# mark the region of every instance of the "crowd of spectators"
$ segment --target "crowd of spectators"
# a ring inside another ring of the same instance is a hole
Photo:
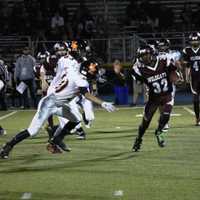
[[[175,22],[175,18],[174,14],[173,9],[160,3],[160,1],[159,1],[152,3],[147,0],[140,0],[138,1],[130,1],[130,4],[127,6],[126,11],[127,15],[125,19],[125,22],[126,26],[135,26],[137,30],[135,31],[142,33],[159,32],[163,32],[172,30],[181,31],[187,31],[196,30],[199,28],[200,20],[200,5],[199,3],[196,10],[192,9],[191,3],[186,2],[183,6],[183,8],[181,12],[180,13],[180,21],[183,23],[177,24]]]
[[[73,16],[69,16],[68,8],[67,5],[62,5],[59,0],[54,1],[50,0],[25,0],[22,2],[16,2],[11,8],[7,2],[0,2],[0,24],[1,28],[0,33],[4,35],[20,34],[21,35],[31,35],[34,39],[39,37],[44,39],[51,40],[57,40],[63,38],[73,39],[74,38],[78,39],[80,37],[88,39],[88,38],[101,37],[105,30],[102,21],[103,21],[101,17],[92,16],[89,10],[85,7],[84,1],[80,1],[80,6],[74,12]]]

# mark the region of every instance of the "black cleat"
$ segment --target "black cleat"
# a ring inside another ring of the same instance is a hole
[[[6,135],[6,131],[0,126],[0,136]]]
[[[156,130],[155,134],[157,139],[158,145],[161,147],[165,147],[166,145],[165,139],[164,136],[165,136],[163,131],[160,131]]]
[[[62,141],[60,141],[60,142],[56,144],[56,145],[64,151],[69,152],[71,151],[71,148]]]
[[[76,130],[77,136],[76,138],[80,140],[85,140],[86,138],[86,132],[82,129],[84,128],[80,128]]]
[[[134,144],[132,148],[133,149],[131,150],[136,152],[140,150],[142,143],[142,138],[136,137]]]
[[[56,145],[59,149],[64,151],[69,152],[71,151],[71,148],[62,141],[57,141],[49,140],[49,143],[53,145]]]
[[[10,151],[12,150],[12,148],[8,143],[4,145],[3,146],[0,150],[0,158],[4,159],[8,159]]]

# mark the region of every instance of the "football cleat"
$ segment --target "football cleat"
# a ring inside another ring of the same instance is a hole
[[[155,134],[157,139],[158,145],[161,147],[165,147],[166,145],[165,139],[164,136],[165,136],[163,131],[160,131],[156,130]]]
[[[196,126],[200,126],[200,119],[196,119]]]
[[[0,128],[0,136],[6,135],[6,130],[4,130],[1,126]]]
[[[80,128],[76,130],[77,136],[76,138],[80,140],[85,140],[86,138],[86,132],[82,129],[84,128]]]
[[[134,144],[132,148],[133,149],[131,150],[136,152],[140,150],[141,148],[142,142],[142,138],[138,137],[136,137]]]
[[[71,148],[62,141],[60,141],[60,142],[56,144],[56,145],[64,151],[69,152],[71,151]]]
[[[8,159],[10,151],[12,150],[12,148],[8,143],[4,145],[3,146],[0,150],[0,158],[4,159]]]
[[[62,141],[58,140],[57,141],[53,141],[53,139],[48,141],[50,142],[49,143],[56,146],[56,148],[60,149],[61,153],[63,151],[70,152],[71,150],[71,148]]]

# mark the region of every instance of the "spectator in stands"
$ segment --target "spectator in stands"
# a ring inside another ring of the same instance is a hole
[[[139,16],[138,15],[139,12],[141,8],[140,9],[140,4],[138,2],[134,1],[130,1],[130,2],[126,9],[126,15],[125,24],[129,26],[130,25],[134,25],[138,22],[136,22]]]
[[[167,30],[170,30],[168,29],[172,28],[173,24],[174,15],[172,11],[173,10],[169,8],[162,5],[161,4],[159,11],[159,31],[164,32]]]
[[[68,9],[66,5],[64,7],[60,9],[61,11],[61,15],[64,19],[64,34],[65,34],[64,36],[68,39],[73,39],[73,32],[70,21],[69,20]]]
[[[200,2],[197,6],[197,10],[192,14],[193,24],[194,22],[195,28],[193,29],[198,30],[200,27]]]
[[[35,92],[36,88],[35,87],[35,80],[34,67],[36,63],[35,58],[30,55],[30,49],[27,47],[25,47],[21,56],[17,59],[16,63],[15,72],[15,79],[18,85],[22,83],[25,83],[25,89],[22,95],[23,101],[23,108],[30,108],[30,106],[28,96],[28,89],[29,89],[31,97],[33,101],[35,109],[37,106],[36,96]]]
[[[128,104],[128,88],[126,84],[126,79],[122,65],[120,61],[116,59],[113,63],[113,72],[111,74],[111,80],[112,80],[114,84],[115,100],[115,104],[119,105],[123,105]]]
[[[183,31],[187,31],[191,30],[192,26],[192,19],[191,21],[192,17],[192,9],[190,3],[185,3],[184,8],[181,14],[181,18],[183,23],[182,22],[182,27]]]
[[[64,19],[57,10],[54,15],[51,19],[51,31],[54,38],[54,39],[58,39],[58,41],[60,37],[61,38],[64,28],[64,23],[65,25]]]
[[[147,89],[145,85],[143,84],[138,83],[137,81],[133,79],[133,103],[131,103],[131,106],[137,106],[139,102],[139,97],[142,96],[143,96],[143,100],[145,104],[148,98],[147,95]]]

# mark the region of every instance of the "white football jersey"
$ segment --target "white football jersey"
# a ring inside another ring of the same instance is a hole
[[[57,64],[56,75],[53,79],[48,89],[47,94],[49,94],[53,92],[54,92],[55,88],[59,83],[60,85],[60,82],[62,78],[63,74],[65,74],[69,72],[74,72],[79,73],[80,64],[71,56],[69,54],[68,56],[64,56],[59,59]]]
[[[89,84],[86,78],[87,77],[85,77],[79,73],[71,71],[69,71],[69,72],[62,75],[62,79],[60,79],[60,82],[55,85],[54,88],[54,93],[57,98],[57,100],[61,101],[61,102],[74,97],[78,95],[79,93],[79,88],[82,87],[88,88],[89,86]]]
[[[79,63],[71,56],[69,54],[68,56],[64,56],[59,59],[57,64],[56,75],[53,80],[51,84],[52,86],[57,84],[60,80],[63,73],[71,71],[74,72],[78,72],[80,67]]]

